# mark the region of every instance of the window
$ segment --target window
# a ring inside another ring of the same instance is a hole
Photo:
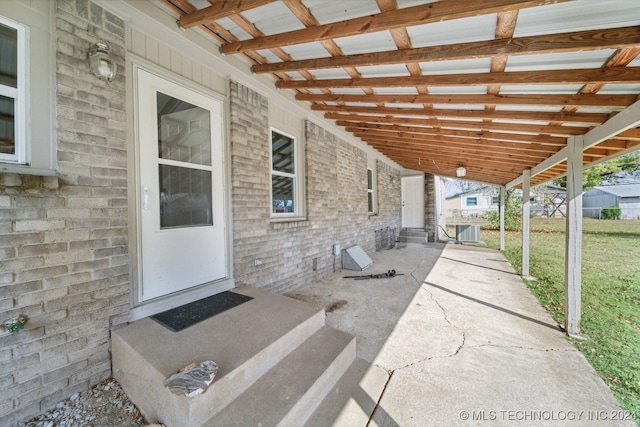
[[[466,206],[477,206],[477,197],[468,197],[464,200],[466,200]]]
[[[373,170],[369,168],[368,170],[367,168],[367,182],[368,194],[367,192],[368,200],[368,213],[374,213],[374,199],[373,176]]]
[[[500,197],[498,196],[492,196],[492,204],[495,205],[499,204],[500,202]]]
[[[55,2],[3,2],[0,11],[0,172],[41,175],[54,175],[56,171],[56,132],[55,75],[56,71]]]
[[[26,140],[25,130],[26,116],[26,103],[25,88],[26,84],[24,71],[26,66],[25,61],[25,27],[9,21],[0,17],[0,55],[3,59],[0,63],[0,161],[25,164]]]
[[[297,144],[296,138],[279,131],[272,129],[271,134],[271,180],[272,216],[297,216],[300,211],[298,200],[298,169],[296,156]]]

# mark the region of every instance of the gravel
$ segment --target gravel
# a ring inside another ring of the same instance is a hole
[[[59,403],[56,407],[36,417],[21,425],[21,427],[108,427],[135,426],[149,426],[136,406],[131,402],[115,379],[110,378],[81,393],[76,393],[69,399]]]

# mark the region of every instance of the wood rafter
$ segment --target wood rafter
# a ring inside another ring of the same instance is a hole
[[[585,135],[618,114],[623,114],[640,99],[640,67],[636,66],[640,51],[640,26],[627,26],[638,16],[632,0],[622,0],[611,12],[600,3],[572,2],[570,6],[557,4],[571,0],[423,0],[403,9],[397,0],[370,0],[366,14],[356,15],[359,8],[345,2],[322,2],[321,6],[305,0],[210,0],[202,7],[203,0],[160,0],[169,6],[183,28],[198,27],[220,44],[220,53],[237,55],[254,73],[270,75],[279,89],[292,90],[297,101],[306,103],[312,110],[406,168],[443,175],[455,175],[455,169],[464,161],[469,179],[505,185],[514,182],[526,168],[535,170],[532,185],[565,173],[567,163],[561,160],[569,137]],[[586,165],[640,148],[640,127],[615,133],[584,151],[583,160]],[[481,30],[482,37],[466,38],[466,18],[476,25],[492,25]],[[609,14],[606,23],[594,19],[593,8]],[[553,13],[566,14],[572,13],[565,26]],[[376,41],[383,33],[390,37],[383,49]],[[286,167],[287,158],[275,156],[276,167]],[[538,25],[548,16],[551,26]],[[457,27],[461,41],[454,42]],[[281,18],[284,30],[275,25]],[[261,7],[260,13],[247,11]]]
[[[613,49],[634,47],[640,43],[640,27],[630,27],[602,30],[594,30],[539,36],[503,39],[419,48],[343,56],[338,58],[322,58],[266,64],[257,64],[252,67],[253,72],[260,74],[265,73],[334,68],[437,61],[488,58],[498,55],[514,55],[570,52],[600,49]]]
[[[585,81],[607,83],[640,83],[640,67],[621,67],[619,68],[562,70],[517,72],[477,73],[449,75],[432,75],[416,77],[412,76],[351,79],[301,80],[278,81],[276,84],[278,88],[284,89],[315,88],[340,88],[347,87],[351,88],[370,87],[410,87],[418,85],[435,86],[481,86],[494,84],[501,85],[531,85],[533,81],[537,84],[581,84]]]
[[[379,14],[323,25],[319,25],[300,30],[233,43],[229,43],[221,48],[222,53],[229,54],[243,52],[249,50],[265,49],[277,46],[284,46],[338,38],[373,32],[383,31],[473,16],[480,14],[501,12],[563,1],[567,0],[550,1],[546,0],[530,1],[496,0],[473,1],[445,0],[440,2],[383,12]]]

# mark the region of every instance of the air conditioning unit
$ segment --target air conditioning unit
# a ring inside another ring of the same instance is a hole
[[[456,225],[456,240],[463,242],[480,242],[480,227],[476,225]]]

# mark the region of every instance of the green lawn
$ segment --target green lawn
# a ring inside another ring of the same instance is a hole
[[[621,404],[639,420],[640,416],[640,221],[609,221],[585,220],[583,228],[582,305],[582,332],[588,339],[574,342],[612,390]],[[526,283],[543,305],[560,324],[564,324],[564,220],[533,219],[531,225],[530,274],[538,280]],[[505,237],[506,247],[505,255],[519,272],[521,268],[521,232],[507,232]],[[489,247],[499,249],[499,232],[483,229],[480,235]]]

